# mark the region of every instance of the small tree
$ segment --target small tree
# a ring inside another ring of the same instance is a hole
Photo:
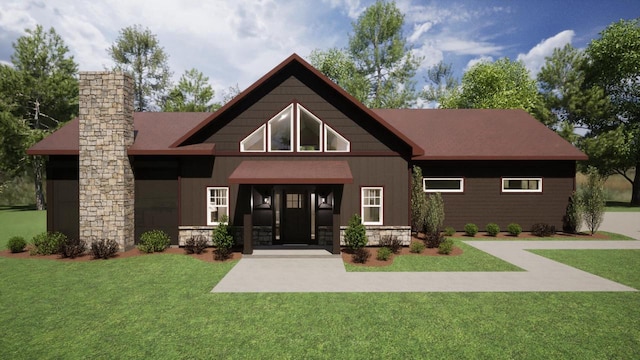
[[[411,222],[413,231],[417,232],[425,227],[425,223],[427,208],[427,198],[423,188],[423,177],[421,168],[417,166],[413,166],[411,201]]]
[[[228,221],[228,217],[225,215],[223,215],[217,228],[213,232],[212,242],[214,247],[216,248],[214,255],[216,260],[224,260],[228,258],[231,253],[231,249],[234,245],[234,241],[233,236],[229,234]]]
[[[602,222],[606,203],[603,183],[604,183],[603,179],[594,168],[590,168],[587,183],[579,192],[579,201],[583,211],[584,220],[587,227],[592,235],[596,232]]]
[[[354,214],[351,218],[345,232],[344,236],[346,245],[349,249],[354,250],[361,249],[367,245],[368,241],[366,234],[366,227],[362,224],[360,216],[358,214]]]
[[[444,210],[444,204],[440,193],[433,193],[428,196],[424,226],[425,238],[426,246],[429,248],[434,248],[439,246],[444,239],[444,237],[441,233],[445,217]]]
[[[563,231],[567,233],[577,233],[582,222],[582,210],[580,205],[580,201],[578,201],[578,195],[574,192],[569,198],[569,202],[566,209],[566,212],[563,218]]]

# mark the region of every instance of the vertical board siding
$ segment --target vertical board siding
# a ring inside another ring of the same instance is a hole
[[[49,202],[47,205],[47,231],[56,231],[64,233],[69,238],[78,238],[79,234],[79,183],[78,179],[79,171],[78,166],[79,164],[77,156],[50,156],[47,165],[47,190],[52,192],[46,196]]]

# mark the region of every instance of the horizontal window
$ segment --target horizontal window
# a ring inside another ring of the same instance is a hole
[[[502,178],[502,192],[542,192],[542,178]]]
[[[425,192],[464,192],[464,178],[423,178],[423,187]]]

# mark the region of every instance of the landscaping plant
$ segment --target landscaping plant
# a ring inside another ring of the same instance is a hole
[[[455,229],[452,227],[446,227],[444,231],[444,235],[447,236],[453,236],[455,233]]]
[[[168,248],[170,244],[170,239],[169,235],[165,232],[161,230],[156,230],[145,231],[140,237],[140,241],[137,247],[141,251],[146,253],[161,252]]]
[[[7,243],[7,247],[10,251],[12,253],[19,253],[24,251],[26,247],[27,244],[24,238],[20,236],[14,236],[9,239]]]
[[[517,238],[522,231],[522,229],[520,225],[516,223],[511,223],[507,226],[507,230],[509,234]]]
[[[200,254],[204,252],[208,245],[208,241],[204,235],[197,235],[189,238],[185,241],[184,249],[186,254]]]
[[[592,235],[597,231],[603,220],[606,203],[602,177],[593,169],[589,169],[589,175],[586,183],[579,193],[579,201],[580,205],[583,210],[584,221],[588,229]]]
[[[472,223],[469,223],[464,226],[464,230],[467,236],[473,237],[477,234],[478,230],[478,226]]]
[[[44,232],[34,236],[32,239],[33,246],[31,250],[31,255],[50,255],[59,253],[62,242],[68,238],[65,235],[59,232]]]
[[[368,239],[366,235],[366,227],[362,224],[360,216],[358,214],[354,214],[351,218],[345,231],[344,239],[347,247],[353,251],[352,258],[354,262],[361,263],[365,263],[370,256],[368,249],[363,248],[368,244]]]
[[[387,247],[382,247],[378,249],[378,250],[376,258],[378,260],[385,261],[389,260],[389,259],[393,253],[391,249]]]
[[[118,250],[118,245],[116,241],[112,239],[101,239],[92,242],[90,248],[90,253],[94,259],[108,259],[111,257],[115,256]]]
[[[212,239],[213,246],[216,248],[214,252],[214,256],[215,260],[226,260],[231,254],[231,250],[234,244],[234,240],[232,235],[230,235],[228,225],[228,218],[225,214],[220,218],[220,222],[216,229],[214,229]]]
[[[371,255],[370,251],[366,248],[362,247],[357,249],[353,251],[352,258],[353,262],[363,264],[367,262]]]
[[[84,254],[87,248],[85,241],[80,239],[74,238],[65,238],[60,245],[60,253],[61,257],[66,258],[75,258]]]
[[[569,202],[567,206],[565,214],[563,218],[563,230],[564,232],[573,234],[577,233],[582,222],[582,211],[578,197],[575,191],[569,198]]]
[[[556,231],[555,226],[544,223],[537,223],[532,225],[531,232],[534,235],[540,237],[548,237],[556,233]]]
[[[441,254],[448,255],[453,251],[454,241],[450,238],[446,238],[440,245],[438,248],[438,253]]]
[[[425,245],[429,248],[437,248],[444,239],[444,237],[441,232],[445,217],[444,210],[444,204],[440,193],[433,193],[428,196],[427,207],[427,214],[425,222]]]
[[[487,233],[491,236],[496,237],[500,231],[500,226],[495,223],[489,223],[488,225],[487,223],[486,229]]]
[[[391,235],[387,235],[385,236],[381,236],[380,243],[379,241],[379,246],[388,248],[395,254],[399,253],[401,248],[402,248],[402,242],[397,238],[399,237]]]
[[[427,214],[427,198],[423,188],[423,177],[421,168],[417,166],[413,166],[411,196],[411,220],[412,230],[416,233],[424,228]]]
[[[425,248],[425,247],[424,243],[420,242],[412,242],[410,246],[410,252],[412,253],[416,253],[418,254],[423,252]]]

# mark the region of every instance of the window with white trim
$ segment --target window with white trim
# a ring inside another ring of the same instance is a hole
[[[298,112],[298,120],[297,124],[298,128],[297,135],[298,147],[298,151],[308,152],[309,151],[321,151],[322,122],[312,114],[301,106],[297,106]]]
[[[443,193],[450,192],[464,192],[464,178],[427,178],[426,176],[423,180],[423,190],[426,192],[439,192]]]
[[[268,121],[269,138],[269,151],[273,152],[284,151],[289,152],[293,151],[293,104],[290,105],[274,117]]]
[[[327,152],[350,152],[350,143],[344,137],[339,134],[334,130],[325,124],[324,134],[325,140],[325,148]]]
[[[260,127],[247,137],[241,141],[241,152],[264,152],[266,149],[265,143],[265,139],[266,125],[263,125]]]
[[[361,213],[362,223],[365,225],[383,225],[383,187],[361,187]]]
[[[502,178],[502,192],[542,192],[542,178],[527,178],[520,177],[516,178]]]
[[[229,213],[229,192],[228,187],[207,187],[207,225],[218,225],[224,215],[228,217]]]

